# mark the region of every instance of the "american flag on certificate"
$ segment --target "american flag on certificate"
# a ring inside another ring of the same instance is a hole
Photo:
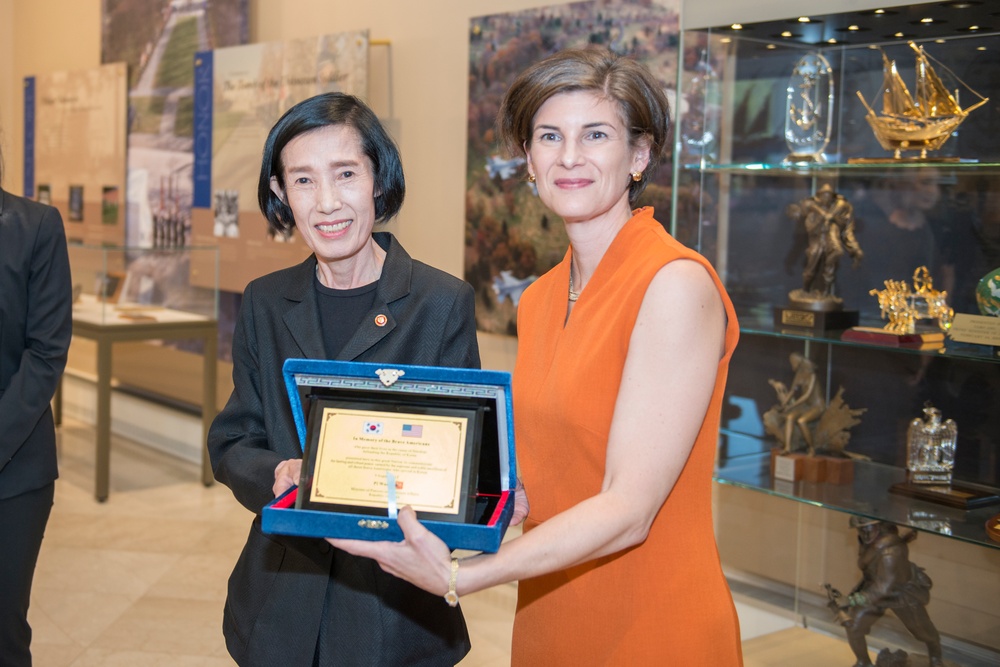
[[[403,424],[402,429],[402,435],[406,437],[422,437],[422,425]]]

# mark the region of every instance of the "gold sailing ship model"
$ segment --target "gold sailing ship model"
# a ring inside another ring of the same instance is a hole
[[[915,95],[911,94],[898,71],[895,60],[890,60],[883,51],[883,97],[882,114],[877,113],[858,90],[857,94],[867,110],[866,118],[881,146],[894,154],[895,160],[901,160],[902,151],[921,151],[918,160],[928,160],[927,152],[939,149],[971,112],[989,101],[956,77],[958,82],[979,99],[973,104],[963,109],[957,99],[958,93],[952,94],[932,67],[931,58],[922,47],[910,41],[909,45],[915,53],[916,88]],[[884,161],[884,159],[858,158],[849,162],[867,162]],[[957,161],[957,158],[938,158],[937,161]],[[947,70],[945,66],[935,60],[939,66]]]

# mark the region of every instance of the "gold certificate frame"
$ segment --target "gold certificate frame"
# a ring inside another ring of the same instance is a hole
[[[296,508],[386,516],[392,496],[397,507],[411,505],[422,519],[468,523],[474,519],[480,436],[482,431],[483,408],[477,405],[464,405],[453,400],[423,397],[417,402],[402,401],[397,396],[362,400],[310,397],[306,446]]]

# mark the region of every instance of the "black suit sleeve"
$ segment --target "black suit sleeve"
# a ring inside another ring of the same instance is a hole
[[[260,353],[254,327],[252,284],[245,291],[233,340],[233,374],[234,390],[227,404],[215,419],[209,432],[207,444],[215,478],[230,488],[238,501],[252,512],[259,513],[265,505],[273,499],[274,468],[285,458],[270,448],[264,419],[265,411],[262,382],[266,381],[260,366]]]
[[[34,228],[28,231],[26,238],[31,240],[29,273],[26,284],[27,316],[25,320],[24,345],[18,369],[0,397],[0,470],[6,465],[31,434],[49,405],[65,366],[72,333],[72,297],[71,276],[65,234],[60,214],[55,208],[47,207]]]
[[[444,329],[440,364],[444,366],[477,369],[481,367],[475,319],[475,297],[473,288],[467,283],[462,283],[459,289]]]

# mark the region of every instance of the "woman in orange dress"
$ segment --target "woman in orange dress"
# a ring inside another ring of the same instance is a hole
[[[406,539],[398,543],[331,540],[337,546],[378,560],[383,568],[449,600],[504,582],[520,580],[512,653],[514,665],[709,665],[723,667],[742,664],[738,620],[716,551],[711,510],[711,478],[728,364],[739,335],[735,312],[718,277],[705,259],[671,238],[649,208],[631,210],[666,147],[670,111],[659,84],[643,66],[602,49],[562,51],[523,72],[505,95],[497,126],[508,151],[523,150],[541,200],[564,220],[571,245],[563,261],[527,289],[519,302],[519,346],[513,385],[516,439],[521,479],[531,503],[523,535],[505,542],[497,553],[455,560],[441,541],[421,527],[410,509],[398,515]],[[521,513],[527,512],[526,494],[519,494]]]

